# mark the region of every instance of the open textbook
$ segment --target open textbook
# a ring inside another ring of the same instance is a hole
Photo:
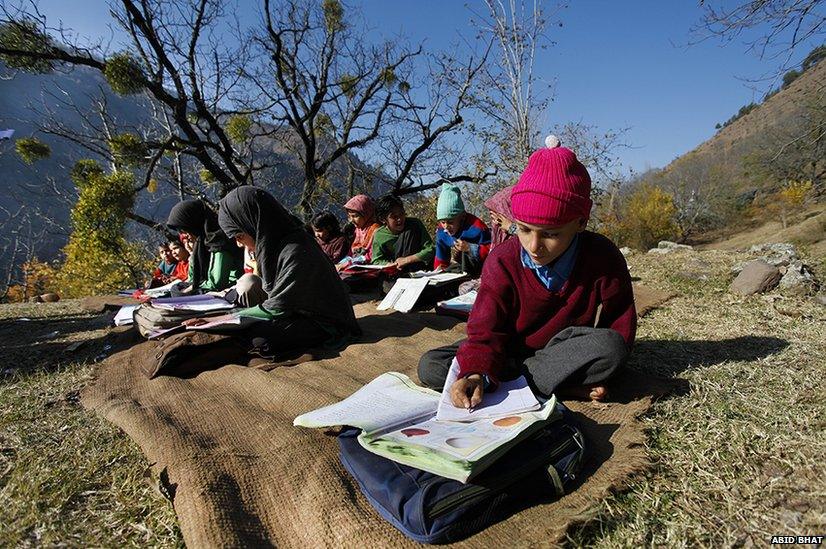
[[[441,270],[425,271],[420,270],[410,273],[410,278],[422,278],[427,280],[429,285],[438,286],[449,282],[468,278],[467,274],[463,272],[455,273],[457,272],[446,272]]]
[[[206,294],[152,299],[151,303],[153,307],[169,310],[181,310],[205,312],[232,309],[234,305],[222,298]]]
[[[415,278],[399,278],[378,306],[377,310],[386,310],[392,308],[400,312],[408,312],[412,310],[428,283],[427,279]]]
[[[188,326],[181,324],[166,328],[160,328],[151,332],[147,335],[147,339],[153,340],[162,337],[177,334],[188,330],[203,331],[214,329],[230,329],[233,327],[239,327],[243,324],[240,316],[232,313],[213,317],[206,317],[205,320],[208,319],[205,323],[194,326]],[[261,319],[247,318],[248,323],[260,320]]]
[[[298,416],[293,425],[312,428],[346,425],[363,429],[357,440],[367,450],[400,463],[462,482],[466,482],[492,464],[518,441],[545,425],[551,419],[557,417],[556,401],[553,397],[534,411],[515,413],[468,422],[438,421],[436,415],[441,398],[438,392],[417,386],[405,375],[393,371],[381,375],[341,402]]]

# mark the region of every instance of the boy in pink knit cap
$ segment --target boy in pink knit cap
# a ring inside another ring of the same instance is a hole
[[[534,391],[543,396],[556,392],[560,396],[604,401],[607,396],[606,380],[622,366],[633,344],[636,328],[636,315],[630,277],[624,258],[615,245],[604,236],[585,230],[592,206],[590,176],[573,152],[561,146],[556,136],[546,138],[546,147],[533,154],[512,193],[511,207],[519,238],[509,240],[494,249],[485,264],[477,297],[467,325],[467,338],[453,345],[431,350],[419,362],[419,379],[428,386],[442,388],[454,355],[459,364],[459,378],[450,389],[454,406],[471,408],[479,404],[485,391],[495,391],[500,380],[526,375]]]

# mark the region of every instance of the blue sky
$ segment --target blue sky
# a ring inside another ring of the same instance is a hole
[[[605,129],[630,128],[626,139],[633,147],[619,151],[624,166],[638,171],[663,166],[715,134],[715,124],[726,120],[743,105],[760,99],[777,82],[749,82],[776,70],[780,60],[760,59],[739,40],[724,44],[715,39],[690,46],[690,30],[703,14],[697,1],[688,0],[575,0],[558,14],[564,26],[549,28],[548,37],[556,44],[541,52],[537,68],[542,78],[555,84],[555,98],[543,123],[547,128],[570,121],[580,121]],[[367,22],[377,33],[387,36],[403,35],[412,43],[424,41],[428,49],[443,49],[474,33],[469,25],[470,13],[462,0],[350,0],[350,4],[361,5]],[[64,25],[90,37],[107,36],[108,12],[103,0],[46,0],[38,3],[50,22],[60,19]],[[799,50],[794,58],[797,63],[817,43]],[[255,10],[251,8],[247,15],[254,17]],[[258,3],[241,1],[241,5]]]

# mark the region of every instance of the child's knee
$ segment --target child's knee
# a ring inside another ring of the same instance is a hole
[[[433,388],[441,389],[447,376],[449,365],[447,369],[440,358],[439,348],[427,352],[420,358],[417,371],[420,382],[424,385]]]
[[[236,290],[240,293],[255,290],[263,287],[263,283],[260,277],[251,273],[246,273],[239,278],[236,283]]]
[[[625,340],[620,333],[612,329],[600,329],[601,347],[604,349],[605,357],[615,361],[619,364],[623,363],[627,357],[629,351]]]

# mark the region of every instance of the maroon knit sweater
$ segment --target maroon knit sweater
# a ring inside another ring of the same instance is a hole
[[[457,354],[461,377],[476,373],[487,375],[495,385],[506,366],[506,357],[527,357],[543,347],[560,331],[571,326],[595,326],[598,307],[602,307],[596,327],[610,328],[620,333],[630,348],[634,341],[636,329],[636,315],[631,280],[624,257],[609,239],[596,233],[586,231],[580,234],[576,260],[570,277],[558,293],[546,289],[531,270],[523,266],[520,257],[520,244],[517,238],[510,239],[494,249],[485,262],[481,279],[481,285],[467,325],[467,339],[460,347]]]

